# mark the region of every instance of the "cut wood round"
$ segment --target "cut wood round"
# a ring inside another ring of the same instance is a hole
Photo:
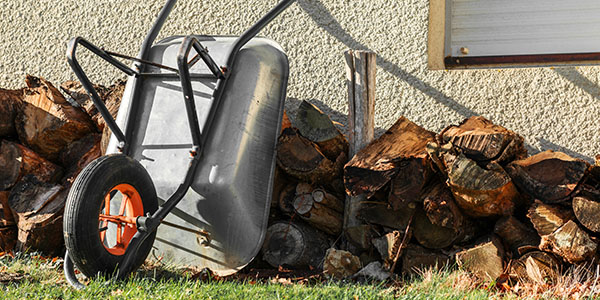
[[[63,148],[75,141],[96,130],[90,118],[85,112],[78,108],[71,106],[57,89],[44,79],[27,76],[26,81],[29,88],[25,90],[25,95],[23,101],[23,108],[16,117],[16,128],[21,142],[41,156],[52,161],[57,160],[59,155]]]
[[[312,210],[314,201],[311,194],[300,194],[302,195],[297,195],[294,200],[293,205],[296,212],[302,215],[302,214],[306,214]]]
[[[438,249],[445,248],[451,245],[462,237],[460,232],[453,229],[436,225],[431,222],[423,210],[419,208],[415,212],[412,228],[413,228],[413,235],[420,245],[432,249]]]
[[[448,183],[455,197],[457,203],[465,214],[474,217],[483,217],[504,215],[508,215],[512,214],[515,204],[520,198],[519,194],[508,175],[499,164],[493,162],[489,163],[487,169],[482,168],[474,161],[461,154],[454,156],[447,154],[444,157],[447,163],[448,177]]]
[[[515,159],[521,159],[527,157],[527,151],[524,146],[523,138],[514,132],[495,124],[488,120],[480,116],[474,116],[465,120],[458,126],[453,125],[444,129],[440,135],[441,139],[443,143],[451,143],[455,149],[459,150],[464,153],[467,157],[480,162],[485,162],[494,161],[502,165]]]
[[[512,216],[506,216],[497,221],[494,227],[494,231],[505,243],[511,250],[514,256],[520,251],[518,249],[525,246],[532,246],[537,247],[539,244],[539,237],[534,228],[526,225]]]
[[[436,251],[424,248],[415,244],[409,244],[405,250],[402,259],[402,273],[407,274],[423,274],[419,272],[431,268],[442,269],[452,265],[452,259],[446,254]]]
[[[588,234],[588,233],[582,230],[574,221],[570,220],[552,233],[541,237],[540,250],[552,251],[551,252],[561,257],[570,263],[575,264],[585,261],[593,257],[596,252],[597,247],[597,243],[592,240]]]
[[[556,205],[548,205],[536,200],[531,206],[528,211],[527,216],[540,236],[548,235],[552,233],[568,221],[574,218],[570,210],[562,208]]]
[[[494,280],[498,278],[504,271],[503,259],[504,257],[504,252],[502,244],[497,237],[493,236],[486,241],[459,252],[455,255],[458,266],[474,274],[483,279]]]
[[[277,164],[288,174],[302,181],[313,183],[317,183],[330,182],[335,178],[340,176],[344,161],[332,161],[326,158],[320,151],[316,144],[301,136],[297,130],[292,128],[288,128],[283,131],[278,140],[277,147]]]
[[[53,163],[41,157],[31,150],[19,144],[4,140],[0,142],[0,171],[0,190],[5,190],[9,189],[17,183],[24,175],[32,174],[36,176],[39,180],[47,182],[57,182],[62,175],[62,169]]]
[[[600,203],[593,200],[587,197],[582,196],[574,197],[572,203],[573,211],[577,219],[583,226],[592,231],[596,232],[600,232]]]
[[[511,266],[511,273],[519,279],[521,280],[526,279],[538,283],[550,283],[555,282],[559,274],[561,264],[559,260],[555,258],[552,254],[540,251],[533,251],[525,254],[517,260],[513,260]]]
[[[547,203],[555,203],[567,200],[572,193],[582,180],[585,175],[589,165],[585,161],[573,158],[564,153],[549,150],[522,160],[514,161],[507,166],[507,171],[517,186],[535,198]]]
[[[23,96],[23,89],[13,90],[0,89],[0,137],[9,137],[16,136],[15,119],[19,110],[21,109]]]
[[[344,182],[347,194],[353,196],[364,194],[369,198],[401,172],[404,178],[413,178],[412,183],[422,187],[422,178],[427,177],[413,168],[414,166],[427,166],[429,159],[425,148],[428,142],[435,142],[435,133],[426,130],[402,116],[390,129],[380,137],[358,152],[344,167]],[[399,187],[400,191],[409,190],[411,196],[418,187],[409,188],[400,184]],[[401,192],[397,197],[399,202],[405,201],[404,196]],[[406,160],[416,160],[415,164],[407,164]],[[422,172],[428,169],[423,167]]]
[[[262,249],[263,259],[269,263],[272,267],[285,266],[289,266],[297,268],[305,268],[311,266],[316,268],[320,268],[326,251],[330,246],[329,241],[325,235],[317,230],[297,221],[292,222],[277,222],[269,226]]]
[[[425,213],[432,224],[443,227],[453,229],[457,231],[461,230],[465,223],[464,217],[458,206],[456,205],[455,200],[449,188],[439,180],[435,179],[428,187],[426,187],[421,196]]]
[[[295,214],[294,213],[294,208],[293,204],[296,194],[295,189],[296,191],[296,184],[288,184],[282,191],[278,199],[279,207],[281,211],[289,215]]]
[[[330,160],[335,161],[336,159],[342,152],[347,154],[349,145],[348,142],[344,136],[336,127],[334,123],[330,118],[314,105],[306,101],[302,101],[296,113],[295,124],[302,135],[311,141],[316,143],[324,155]]]

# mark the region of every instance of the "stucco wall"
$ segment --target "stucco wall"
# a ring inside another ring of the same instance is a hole
[[[431,130],[438,131],[448,124],[459,122],[470,115],[482,115],[525,136],[531,152],[548,149],[560,150],[572,155],[590,160],[600,152],[600,95],[598,67],[448,71],[428,71],[426,54],[428,13],[428,0],[299,0],[260,34],[279,42],[287,52],[291,65],[287,107],[292,112],[301,100],[308,100],[330,113],[335,120],[344,123],[347,110],[343,51],[347,49],[369,49],[378,53],[376,121],[380,133],[402,115]],[[56,83],[75,78],[65,60],[64,52],[68,38],[79,35],[108,49],[136,56],[142,40],[164,0],[141,1],[137,0],[5,0],[0,11],[0,87],[20,87],[25,73],[43,76]],[[273,0],[195,0],[180,0],[161,36],[177,34],[239,34],[277,2]],[[86,67],[95,72],[94,80],[108,84],[121,75],[95,59]]]

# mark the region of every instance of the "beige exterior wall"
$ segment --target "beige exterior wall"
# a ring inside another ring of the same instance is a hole
[[[347,110],[343,51],[348,48],[373,50],[378,53],[376,121],[380,133],[402,115],[433,131],[439,131],[445,126],[472,115],[482,115],[525,136],[530,152],[552,149],[590,160],[600,151],[600,95],[598,67],[582,67],[452,71],[430,71],[427,67],[427,36],[429,3],[425,0],[392,1],[388,0],[299,0],[260,34],[279,42],[287,52],[291,65],[287,107],[292,112],[301,100],[309,100],[332,115],[335,120],[344,123]],[[143,1],[137,0],[6,0],[0,9],[0,87],[13,88],[22,86],[25,73],[43,76],[56,83],[75,78],[65,60],[66,43],[70,37],[79,35],[104,48],[135,56],[142,40],[163,2],[158,0]],[[180,34],[239,34],[277,2],[273,0],[194,0],[180,0],[161,36]],[[92,78],[102,83],[109,83],[121,75],[95,59],[84,65],[95,74]],[[88,61],[82,55],[80,61]]]

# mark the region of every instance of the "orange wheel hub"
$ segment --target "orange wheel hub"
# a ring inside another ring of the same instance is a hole
[[[119,184],[106,194],[104,198],[104,202],[99,215],[99,234],[102,242],[107,251],[114,255],[123,255],[131,239],[137,231],[136,224],[136,218],[144,214],[143,204],[140,196],[137,190],[132,186],[128,184]],[[118,200],[115,196],[118,192],[122,195],[119,207],[118,214],[111,214],[111,202],[118,205]],[[109,223],[114,224],[109,231]]]

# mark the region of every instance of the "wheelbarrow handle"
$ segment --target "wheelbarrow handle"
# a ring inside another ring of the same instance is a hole
[[[100,98],[96,90],[78,62],[76,56],[76,52],[79,44],[108,62],[125,73],[130,76],[139,75],[139,73],[130,68],[107,53],[103,50],[81,37],[75,37],[68,42],[67,53],[67,59],[69,64],[84,88],[88,93],[94,105],[98,110],[108,126],[119,142],[119,148],[122,150],[126,143],[126,138],[116,123],[114,119]]]

